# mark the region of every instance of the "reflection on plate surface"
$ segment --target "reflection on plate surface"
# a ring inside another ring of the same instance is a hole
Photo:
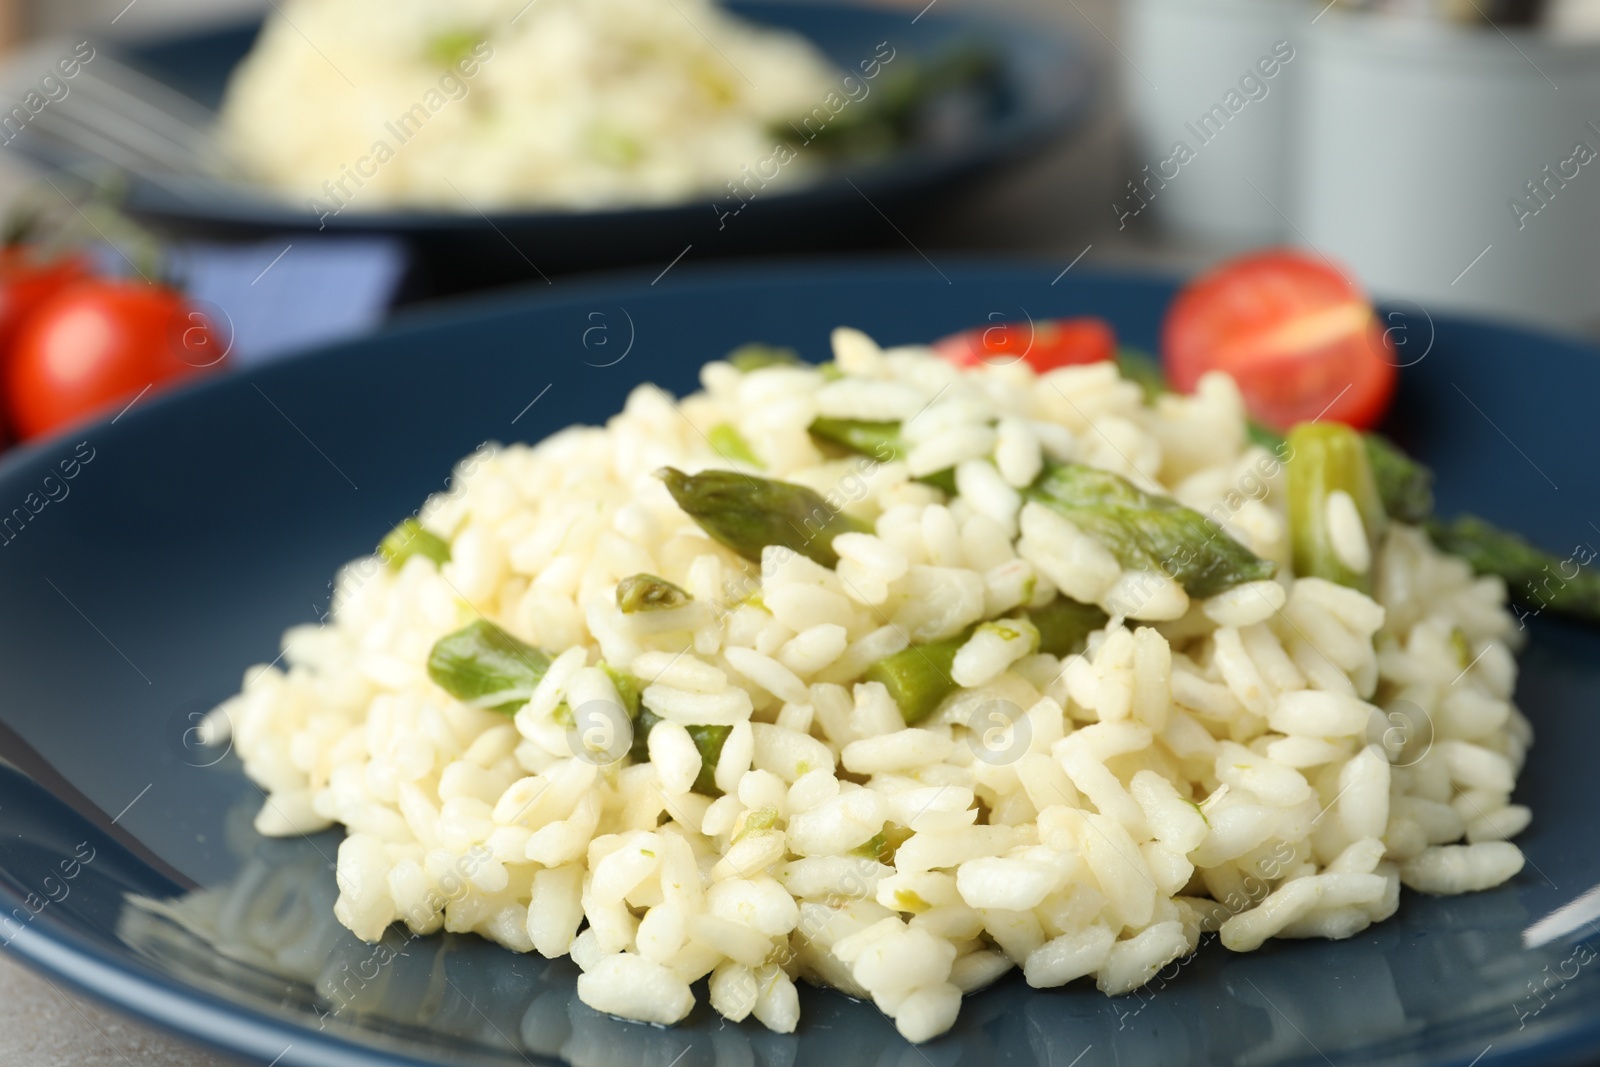
[[[286,840],[263,839],[252,830],[253,803],[229,813],[228,840],[242,851],[240,873],[227,882],[164,900],[130,894],[117,922],[118,935],[143,958],[201,988],[230,987],[241,1000],[274,1003],[313,1016],[317,1030],[372,1030],[442,1050],[456,1043],[563,1058],[577,1067],[656,1062],[698,1067],[844,1062],[900,1065],[913,1050],[877,1011],[834,992],[804,987],[804,1024],[794,1036],[771,1033],[755,1023],[730,1024],[702,1005],[684,1025],[670,1030],[614,1019],[581,1004],[575,992],[576,968],[568,961],[516,954],[470,934],[413,935],[396,926],[375,946],[358,940],[332,918],[337,889],[329,861],[338,846],[337,832]],[[1444,903],[1412,897],[1397,917],[1344,944],[1279,943],[1271,968],[1221,949],[1210,934],[1194,959],[1173,963],[1144,990],[1115,1000],[1082,988],[1066,993],[1030,990],[1016,974],[969,1000],[951,1036],[927,1047],[939,1067],[996,1063],[1276,1063],[1417,1039],[1429,1025],[1515,1014],[1529,1024],[1587,962],[1572,945],[1519,954],[1520,933],[1531,917],[1519,902],[1490,893],[1449,901],[1449,922],[1440,930],[1423,914]],[[1476,993],[1467,998],[1429,978],[1438,972],[1471,978]]]
[[[67,499],[49,505],[0,550],[0,883],[0,939],[25,960],[148,1019],[260,1060],[292,1064],[674,1064],[982,1065],[1441,1063],[1583,1062],[1600,1050],[1600,990],[1587,892],[1600,881],[1600,836],[1585,795],[1599,741],[1600,634],[1535,618],[1517,697],[1540,732],[1516,799],[1534,808],[1535,824],[1518,840],[1531,862],[1511,884],[1483,894],[1438,899],[1405,892],[1398,915],[1346,942],[1283,942],[1240,956],[1211,943],[1137,994],[1110,1000],[1089,986],[1034,992],[1015,975],[969,999],[953,1032],[914,1050],[873,1007],[802,985],[803,1023],[793,1036],[723,1022],[704,1005],[674,1031],[603,1018],[575,1000],[573,965],[513,954],[472,937],[390,935],[380,947],[357,942],[332,919],[334,835],[269,842],[248,827],[261,796],[236,761],[196,744],[193,716],[235,690],[244,665],[269,659],[284,627],[322,614],[333,569],[369,547],[484,438],[535,440],[570,422],[603,420],[640,380],[688,391],[702,361],[756,337],[821,358],[831,326],[848,321],[894,344],[935,336],[991,315],[1103,313],[1130,344],[1151,346],[1171,286],[1073,271],[1052,287],[1062,263],[1007,267],[940,264],[945,278],[921,262],[672,275],[659,284],[567,284],[559,301],[506,300],[421,319],[322,357],[293,360],[143,403],[118,421],[0,459],[0,507],[18,502],[82,439],[97,450]],[[1588,346],[1439,317],[1432,351],[1406,372],[1393,432],[1437,471],[1441,510],[1473,509],[1555,547],[1594,536],[1583,502],[1600,498],[1600,470],[1561,428],[1588,425],[1600,364]],[[616,351],[595,348],[595,311],[615,325]],[[1461,398],[1478,403],[1515,448]],[[1562,488],[1552,491],[1519,450]],[[1508,354],[1525,373],[1508,379]]]

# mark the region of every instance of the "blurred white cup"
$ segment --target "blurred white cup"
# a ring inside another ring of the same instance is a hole
[[[1128,182],[1114,191],[1120,199],[1112,211],[1123,227],[1150,215],[1167,233],[1225,247],[1239,247],[1281,240],[1288,229],[1281,213],[1288,205],[1291,161],[1286,147],[1303,56],[1302,42],[1310,17],[1303,5],[1285,0],[1129,0],[1125,10],[1126,63],[1121,65],[1132,130]]]
[[[1338,14],[1335,10],[1306,33],[1295,126],[1296,188],[1288,213],[1298,228],[1300,241],[1349,266],[1373,292],[1415,300],[1428,308],[1455,308],[1569,327],[1595,325],[1600,315],[1600,44],[1558,42],[1535,32],[1410,23]]]

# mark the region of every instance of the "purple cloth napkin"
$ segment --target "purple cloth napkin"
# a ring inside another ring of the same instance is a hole
[[[383,238],[323,238],[299,235],[252,244],[187,243],[170,249],[173,271],[193,300],[227,321],[217,327],[233,337],[229,355],[236,366],[254,366],[309,347],[369,332],[382,323],[405,271],[406,255],[402,242]]]

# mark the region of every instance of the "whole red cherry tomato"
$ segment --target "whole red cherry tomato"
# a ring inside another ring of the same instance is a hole
[[[13,243],[0,247],[0,369],[8,362],[20,325],[24,318],[59,290],[90,276],[89,258],[77,252],[53,255],[27,244]],[[0,447],[10,439],[9,427],[0,424]]]
[[[121,279],[94,279],[63,289],[24,319],[5,371],[6,399],[13,426],[24,440],[126,405],[145,389],[215,368],[225,355],[215,328],[206,315],[190,306],[181,293],[165,287]]]
[[[0,360],[10,351],[22,320],[44,302],[65,287],[88,278],[91,271],[88,257],[76,252],[52,256],[30,245],[14,244],[0,248]]]

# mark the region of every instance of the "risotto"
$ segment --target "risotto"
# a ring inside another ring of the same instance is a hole
[[[274,6],[252,51],[235,72],[225,97],[219,133],[224,146],[248,177],[288,195],[312,198],[314,211],[333,213],[407,205],[461,210],[522,205],[582,208],[677,201],[722,187],[774,153],[770,127],[809,113],[837,92],[839,76],[811,44],[796,34],[753,27],[707,0],[488,0],[288,0]],[[793,159],[783,175],[807,169],[807,159]]]
[[[1109,362],[1036,373],[1023,363],[957,368],[921,346],[890,349],[843,327],[824,367],[757,350],[704,366],[701,391],[679,401],[644,384],[605,427],[570,427],[533,446],[483,446],[379,550],[342,570],[328,620],[287,632],[280,665],[257,667],[214,716],[268,796],[255,825],[271,836],[342,826],[336,918],[368,941],[398,921],[414,932],[475,931],[513,950],[574,959],[580,999],[602,1012],[665,1025],[684,1019],[701,995],[724,1017],[794,1030],[802,979],[872,1001],[914,1043],[948,1030],[965,995],[1016,969],[1036,988],[1089,980],[1109,996],[1132,992],[1214,933],[1225,949],[1250,952],[1269,938],[1346,938],[1397,911],[1402,886],[1439,895],[1486,889],[1518,874],[1528,809],[1509,801],[1532,731],[1513,703],[1515,627],[1500,579],[1481,577],[1369,501],[1343,427],[1304,426],[1273,450],[1252,443],[1234,382],[1214,373],[1191,395],[1148,396]]]

